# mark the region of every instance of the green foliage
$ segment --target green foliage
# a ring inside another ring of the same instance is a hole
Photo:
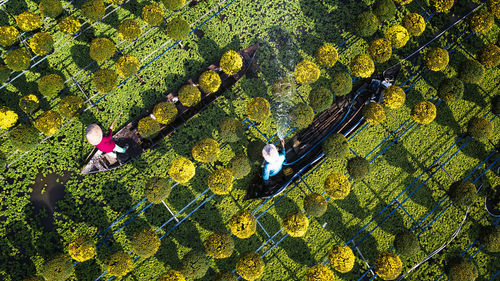
[[[15,125],[17,123],[18,117],[17,113],[16,113],[12,110],[6,107],[0,107],[0,128],[3,129],[8,129]]]
[[[349,272],[354,268],[355,258],[354,254],[349,246],[336,245],[330,249],[329,254],[329,260],[330,266],[336,270],[341,273],[345,273]]]
[[[359,157],[350,158],[347,164],[347,169],[350,176],[355,180],[359,180],[363,179],[369,175],[370,171],[371,170],[369,161],[362,157],[357,156]]]
[[[116,73],[122,77],[129,77],[136,74],[139,69],[140,64],[139,60],[135,57],[130,55],[128,55],[120,57],[116,63]]]
[[[40,16],[39,16],[33,12],[24,12],[16,16],[16,23],[22,31],[32,31],[41,27],[41,20]]]
[[[385,110],[381,104],[374,102],[370,102],[363,107],[362,114],[366,121],[373,125],[377,124],[385,120],[386,119]]]
[[[249,159],[252,163],[257,162],[261,162],[263,158],[262,155],[262,150],[265,145],[265,144],[262,140],[258,139],[249,143],[247,147],[247,154],[249,158]]]
[[[87,0],[80,6],[82,16],[87,19],[91,21],[98,21],[102,19],[100,18],[103,18],[105,14],[105,6],[103,1],[101,0]]]
[[[248,101],[246,111],[248,117],[251,121],[262,122],[266,120],[270,115],[271,114],[270,109],[270,105],[268,101],[264,98],[260,97],[255,97]]]
[[[60,22],[58,24],[59,29],[64,33],[73,34],[79,31],[81,27],[81,25],[80,21],[76,18],[71,16],[68,16],[60,20]]]
[[[132,41],[137,39],[141,34],[142,32],[140,24],[135,20],[133,19],[126,19],[122,21],[118,27],[118,33],[121,38],[128,41]]]
[[[94,86],[98,91],[103,93],[107,93],[111,91],[116,88],[117,80],[117,74],[114,70],[110,69],[102,68],[96,71],[93,76],[93,80],[92,81]]]
[[[47,98],[45,99],[51,99],[57,96],[60,91],[64,88],[64,81],[62,77],[60,75],[56,74],[49,74],[42,77],[38,80],[38,89],[41,94]]]
[[[194,164],[188,159],[184,157],[179,157],[172,162],[170,167],[169,170],[169,174],[172,178],[174,180],[182,184],[187,183],[190,179],[194,177],[196,170]]]
[[[311,124],[314,119],[314,110],[308,105],[303,103],[299,103],[291,110],[290,115],[291,123],[290,121],[290,126],[292,127],[296,127],[300,129],[306,128],[307,127]]]
[[[69,278],[73,274],[74,270],[73,266],[69,257],[63,255],[56,258],[54,258],[45,262],[41,269],[40,275],[46,279],[44,280],[65,280]]]
[[[401,261],[399,257],[395,254],[390,252],[384,252],[379,255],[375,263],[375,271],[378,276],[384,280],[393,280],[397,278],[401,274],[403,266]]]
[[[378,17],[379,21],[385,21],[390,20],[394,18],[396,14],[396,7],[393,1],[391,0],[376,0],[373,5],[372,10],[373,8],[373,14],[374,14]]]
[[[236,273],[240,275],[244,279],[250,281],[256,280],[261,277],[265,269],[265,265],[260,255],[254,252],[247,252],[242,254],[241,254],[236,264]]]
[[[233,273],[229,272],[220,272],[211,280],[214,281],[237,281],[237,279],[236,277]]]
[[[93,39],[90,45],[90,57],[98,63],[100,64],[109,59],[115,54],[115,44],[110,40],[106,38],[96,38],[94,39]]]
[[[220,136],[224,142],[236,142],[243,138],[244,134],[242,124],[241,122],[233,118],[227,118],[223,120],[222,120],[220,124],[219,125],[219,132]]]
[[[484,66],[489,67],[497,67],[500,63],[500,47],[494,44],[489,44],[482,48],[482,49],[479,55],[479,60]]]
[[[329,68],[333,67],[338,60],[338,53],[336,49],[333,45],[326,43],[325,43],[318,49],[315,55],[315,57],[318,62],[321,66],[329,67]]]
[[[469,23],[472,30],[477,33],[485,34],[489,32],[492,28],[494,24],[494,16],[487,11],[485,10],[480,10],[471,16],[470,21]]]
[[[334,273],[330,270],[328,266],[320,264],[318,264],[308,269],[305,276],[305,281],[329,281],[334,280],[336,279]]]
[[[86,235],[77,235],[68,246],[68,251],[71,257],[75,260],[79,262],[83,262],[94,258],[96,254],[96,250],[94,240],[90,237]]]
[[[254,216],[250,211],[246,210],[241,210],[234,214],[231,218],[229,222],[229,226],[231,230],[231,233],[241,239],[245,239],[250,237],[256,232],[257,222]]]
[[[55,18],[61,14],[63,10],[62,3],[58,0],[43,0],[38,4],[38,9],[42,15],[42,16],[46,17]]]
[[[406,28],[400,25],[396,25],[389,27],[386,31],[384,35],[385,39],[390,42],[392,47],[396,48],[396,49],[404,47],[408,41],[410,35]]]
[[[217,160],[220,153],[219,143],[215,140],[211,138],[206,138],[200,140],[196,142],[192,149],[192,155],[195,161],[203,163],[215,162]]]
[[[351,185],[348,179],[344,174],[338,173],[331,173],[326,177],[324,184],[324,188],[327,194],[334,200],[343,199],[349,195],[351,189]]]
[[[406,99],[406,95],[403,89],[395,85],[392,85],[385,89],[383,93],[383,97],[384,105],[385,105],[390,108],[397,109],[395,108],[400,108],[404,103]]]
[[[200,75],[199,81],[199,85],[202,91],[206,93],[213,93],[217,92],[221,84],[221,79],[218,73],[212,70],[208,70],[204,72]]]
[[[112,255],[105,261],[107,271],[107,275],[108,274],[112,276],[124,276],[128,274],[133,268],[133,264],[132,257],[128,254],[124,252],[116,252],[116,253]]]
[[[475,281],[478,276],[478,274],[477,269],[473,263],[463,258],[458,258],[455,262],[454,260],[448,269],[448,270],[447,274],[450,281]]]
[[[361,37],[369,37],[371,36],[377,31],[379,23],[377,16],[371,12],[362,12],[354,21],[354,32]]]
[[[150,117],[151,116],[147,116],[139,120],[137,129],[141,137],[148,139],[155,137],[160,131],[161,129],[160,123],[156,120]]]
[[[352,73],[355,77],[367,78],[369,77],[374,73],[375,69],[374,63],[372,59],[367,55],[356,55],[352,60],[350,64],[350,69]]]
[[[483,243],[485,250],[492,253],[496,253],[500,252],[500,226],[496,225],[497,226],[490,226],[483,230],[480,238],[482,245]]]
[[[31,114],[38,109],[39,105],[39,101],[37,97],[35,95],[31,94],[27,95],[26,95],[20,98],[19,103],[19,108],[24,112],[29,115]]]
[[[0,46],[4,47],[8,47],[16,42],[19,35],[19,33],[17,29],[13,26],[0,26]]]
[[[283,219],[282,224],[282,226],[287,233],[292,237],[301,237],[305,235],[308,229],[309,225],[309,220],[304,213],[303,213],[299,211],[294,211],[292,212],[288,212]]]
[[[250,173],[251,169],[250,163],[248,157],[244,156],[246,155],[235,155],[231,161],[229,163],[230,170],[231,170],[233,174],[236,179],[241,179],[248,175]]]
[[[463,95],[464,91],[464,85],[461,80],[460,80],[456,78],[445,78],[440,84],[438,90],[438,96],[444,101],[448,103],[451,102],[461,99]]]
[[[325,139],[322,144],[323,150],[326,156],[333,159],[341,159],[346,157],[349,151],[349,146],[347,140],[344,135],[338,133],[334,133]]]
[[[416,13],[411,13],[406,15],[403,19],[403,25],[411,36],[419,36],[424,32],[426,27],[426,23],[424,19],[420,14]]]
[[[420,246],[419,241],[416,235],[413,233],[406,231],[404,231],[399,233],[395,236],[394,243],[394,247],[397,253],[398,253],[406,257],[412,257],[417,254],[420,250]]]
[[[231,170],[226,168],[220,168],[211,173],[208,179],[207,184],[211,191],[216,194],[221,195],[229,194],[233,187],[233,178],[234,176]]]
[[[160,238],[156,235],[155,231],[151,229],[145,229],[136,233],[135,233],[131,241],[131,246],[134,252],[141,257],[146,258],[153,256],[158,250],[160,246],[161,242]]]
[[[165,125],[169,124],[175,120],[177,116],[178,112],[177,108],[173,103],[169,102],[161,102],[157,104],[156,104],[153,110],[153,114],[158,122]]]
[[[319,217],[321,216],[326,212],[328,205],[325,197],[317,193],[309,193],[304,199],[303,203],[305,211],[308,215],[315,217]]]
[[[313,83],[317,81],[320,75],[320,69],[315,63],[308,60],[305,60],[301,62],[295,67],[294,74],[294,76],[297,83],[302,84],[309,84]]]
[[[200,251],[192,250],[183,257],[181,264],[181,273],[186,277],[192,279],[198,279],[203,278],[208,270],[209,266],[209,259],[204,253]]]
[[[195,86],[190,84],[186,84],[179,89],[178,96],[179,100],[183,106],[189,107],[193,106],[197,104],[201,101],[201,93],[199,89]]]
[[[83,107],[84,99],[78,96],[65,96],[60,102],[58,106],[59,111],[61,115],[68,119],[72,119],[77,117],[78,116],[80,109]]]
[[[6,65],[2,64],[0,64],[0,85],[1,85],[6,82],[10,75],[11,71]]]
[[[156,281],[184,281],[186,280],[184,276],[180,271],[174,270],[169,270],[169,271],[160,276],[160,278]]]
[[[493,123],[491,122],[487,119],[480,117],[472,117],[469,121],[467,126],[467,130],[468,134],[477,139],[482,141],[486,141],[492,137],[494,129]]]
[[[5,63],[8,68],[14,71],[21,71],[26,69],[30,66],[30,62],[31,58],[27,51],[23,49],[19,48],[8,52],[5,57],[4,60]]]
[[[477,60],[469,59],[470,60],[466,60],[460,65],[459,70],[459,78],[466,83],[474,84],[478,84],[481,83],[485,75],[485,69],[483,65],[478,61]]]
[[[170,182],[166,178],[160,177],[150,177],[144,187],[144,195],[151,203],[158,204],[167,199],[170,194],[171,190],[172,190]]]
[[[437,112],[436,108],[434,104],[428,101],[424,101],[417,103],[413,108],[411,114],[411,118],[416,122],[424,125],[430,123],[435,119]]]
[[[204,242],[205,250],[208,256],[217,259],[222,259],[230,257],[233,253],[234,249],[234,243],[231,236],[224,232],[218,232],[210,235]]]
[[[383,38],[379,38],[371,42],[368,48],[368,52],[373,60],[377,62],[382,63],[387,61],[391,58],[392,54],[392,48],[391,43],[387,40]]]
[[[55,111],[49,110],[37,117],[34,124],[37,129],[45,135],[48,136],[53,134],[57,132],[61,128],[63,119],[61,115]]]
[[[438,13],[448,13],[451,8],[452,8],[454,4],[454,0],[430,0],[430,3]]]
[[[143,7],[142,12],[142,19],[147,23],[150,25],[156,26],[160,25],[163,20],[164,14],[164,13],[162,9],[159,4],[155,3],[151,3]]]
[[[39,133],[37,129],[30,125],[20,124],[20,125],[11,130],[9,134],[9,139],[11,143],[14,148],[19,150],[22,152],[29,151],[33,149],[37,146],[39,139]]]
[[[189,33],[191,30],[188,22],[181,18],[176,18],[169,21],[166,25],[166,32],[169,37],[177,41],[185,39],[189,36]]]
[[[338,96],[342,96],[346,95],[351,92],[352,88],[352,79],[348,73],[341,71],[343,72],[338,72],[334,74],[332,79],[331,86],[332,91],[334,95]]]
[[[500,96],[498,93],[496,96],[492,98],[491,103],[491,112],[496,115],[500,115]]]
[[[312,90],[309,95],[309,103],[312,108],[317,112],[320,112],[330,108],[333,102],[333,96],[332,94],[327,88],[323,87],[317,87]]]
[[[452,202],[457,205],[462,206],[468,206],[474,203],[477,199],[477,191],[475,185],[468,181],[456,181],[450,185],[448,192],[449,197]]]
[[[185,5],[186,4],[186,0],[162,0],[163,3],[165,7],[166,8],[170,10],[175,10],[179,9]]]
[[[230,50],[225,52],[222,56],[220,60],[220,66],[223,72],[227,74],[228,75],[234,75],[240,71],[243,65],[243,60],[241,56],[235,51],[234,50]]]
[[[449,62],[449,56],[448,52],[444,49],[435,47],[429,49],[425,55],[425,58],[424,58],[426,65],[430,70],[435,71],[440,71],[444,69],[445,69]]]

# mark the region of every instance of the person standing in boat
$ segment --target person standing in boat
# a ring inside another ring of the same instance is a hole
[[[125,153],[129,145],[125,145],[123,148],[117,145],[112,138],[112,133],[114,122],[109,128],[109,133],[107,136],[103,136],[103,133],[99,125],[95,124],[91,124],[87,127],[86,132],[86,137],[87,141],[98,149],[98,150],[111,156],[116,159],[117,157],[116,153]]]
[[[285,161],[285,145],[284,140],[281,140],[281,144],[282,148],[280,153],[274,144],[268,144],[263,147],[262,154],[264,159],[263,168],[263,173],[262,177],[266,185],[270,183],[270,178],[278,174],[282,170],[283,164]]]

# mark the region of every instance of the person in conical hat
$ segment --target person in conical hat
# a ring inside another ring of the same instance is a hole
[[[112,134],[113,124],[109,129],[109,135],[104,136],[102,131],[99,125],[95,124],[90,124],[86,130],[86,138],[88,142],[104,153],[106,153],[115,158],[117,157],[116,153],[124,153],[128,147],[126,144],[123,148],[115,143],[112,138]]]
[[[264,159],[263,168],[263,176],[262,174],[263,180],[267,183],[270,177],[277,175],[281,170],[283,166],[285,159],[285,145],[283,139],[281,142],[282,148],[280,153],[274,144],[268,144],[263,147],[262,154]]]

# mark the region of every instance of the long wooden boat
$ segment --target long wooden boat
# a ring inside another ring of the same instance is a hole
[[[260,174],[253,179],[247,190],[244,200],[255,199],[265,199],[278,195],[294,182],[299,179],[299,175],[303,175],[317,163],[323,160],[325,156],[322,152],[322,148],[321,143],[323,139],[333,133],[340,133],[348,137],[363,125],[365,121],[362,115],[362,110],[365,105],[372,101],[381,102],[383,91],[389,86],[393,84],[400,70],[399,66],[386,70],[380,75],[375,75],[369,79],[357,89],[339,99],[328,109],[317,115],[311,125],[293,137],[289,142],[285,144],[286,152],[286,162],[292,164],[283,167],[282,171],[275,176],[271,177],[269,182],[265,184]]]
[[[214,64],[210,65],[207,69],[217,71],[221,78],[221,85],[218,91],[214,93],[202,93],[200,102],[196,105],[192,107],[186,107],[181,104],[177,95],[177,91],[167,94],[163,101],[168,101],[173,103],[177,107],[178,113],[176,119],[171,123],[167,125],[162,125],[159,134],[151,139],[146,139],[140,136],[137,127],[140,119],[151,114],[153,109],[152,108],[147,111],[140,117],[129,123],[116,133],[113,138],[117,144],[121,146],[128,145],[127,153],[123,154],[118,154],[118,159],[114,159],[99,151],[95,153],[91,159],[81,171],[82,174],[90,174],[112,170],[120,167],[124,165],[140,155],[148,149],[154,148],[162,139],[169,135],[197,114],[201,112],[210,104],[223,94],[226,90],[230,88],[240,79],[255,66],[256,60],[256,53],[260,45],[256,44],[248,48],[238,51],[243,59],[243,67],[236,75],[229,76],[222,72],[218,66]],[[188,79],[187,84],[194,84],[194,79]]]

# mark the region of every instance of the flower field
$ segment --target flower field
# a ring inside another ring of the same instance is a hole
[[[74,0],[0,0],[0,246],[0,280],[309,280],[500,280],[500,220],[485,211],[485,198],[498,191],[500,183],[499,119],[500,109],[500,2],[496,0],[372,0],[350,1],[326,0],[161,0]],[[242,200],[253,179],[262,172],[262,143],[278,143],[282,133],[288,145],[297,133],[308,128],[316,116],[379,73],[395,65],[402,66],[394,85],[383,92],[383,100],[366,104],[361,112],[366,123],[347,137],[337,133],[320,142],[325,156],[297,178],[280,194],[270,199]],[[246,75],[214,101],[166,137],[119,169],[91,175],[80,174],[94,148],[85,139],[86,126],[94,122],[106,129],[116,119],[115,131],[140,118],[138,130],[143,139],[153,139],[178,116],[177,108],[164,98],[178,90],[178,102],[187,108],[197,106],[204,94],[221,92],[221,77],[231,77],[247,66],[237,51],[259,44],[256,60]],[[206,71],[210,63],[221,67]]]

